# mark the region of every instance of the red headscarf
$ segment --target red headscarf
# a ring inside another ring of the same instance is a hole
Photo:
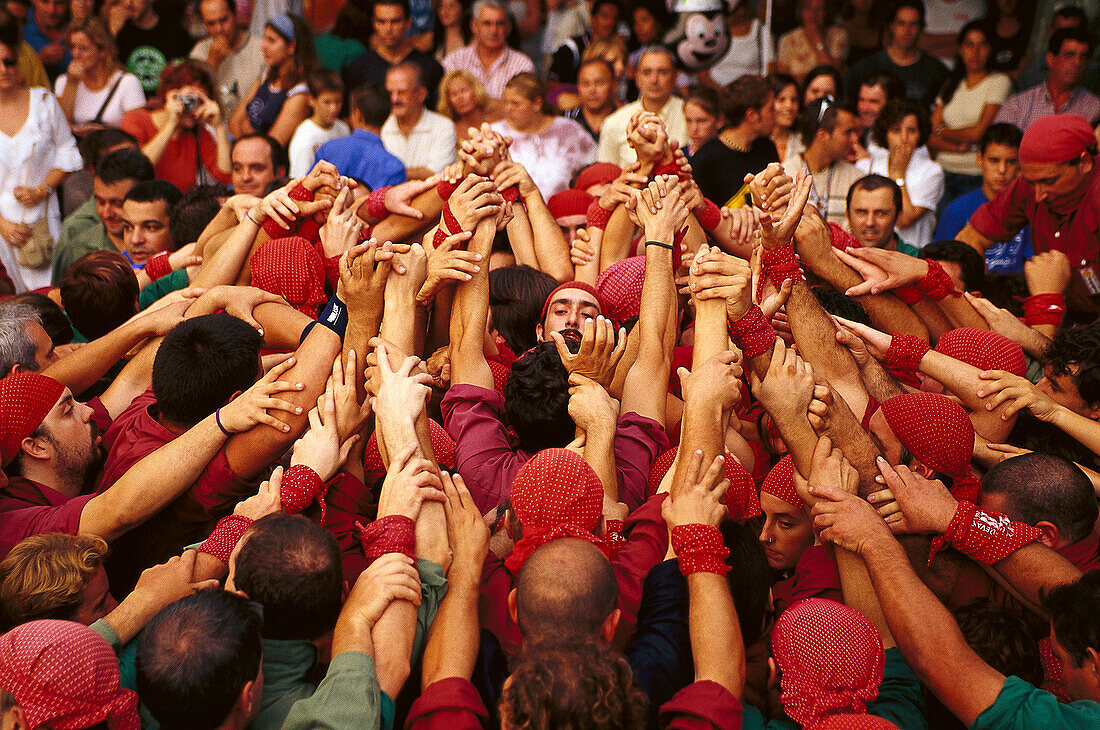
[[[730,483],[723,498],[730,519],[739,521],[760,515],[761,511],[755,482],[745,468],[727,451],[725,455],[725,477]],[[660,454],[654,462],[648,479],[647,494],[652,495],[656,492],[665,476],[675,461],[678,451],[678,446]]]
[[[1004,370],[1022,377],[1026,372],[1026,363],[1023,351],[1019,344],[998,333],[983,329],[964,327],[949,331],[940,337],[934,350],[984,370]]]
[[[1072,160],[1079,156],[1097,141],[1092,127],[1085,118],[1077,114],[1055,114],[1039,118],[1031,122],[1024,134],[1019,149],[1019,160],[1024,163],[1055,164]]]
[[[604,270],[597,279],[596,286],[606,304],[603,314],[620,324],[630,318],[639,315],[642,290],[645,272],[645,256],[635,256],[620,261]]]
[[[609,548],[602,539],[592,533],[601,518],[604,492],[602,484],[598,476],[579,454],[563,448],[541,450],[519,470],[514,479],[510,495],[512,507],[522,527],[523,534],[504,563],[513,574],[517,574],[525,562],[538,547],[554,539],[566,537],[576,537],[595,544],[608,556]]]
[[[861,715],[866,715],[865,705],[877,696],[883,676],[885,658],[882,640],[874,626],[858,612],[840,603],[827,599],[811,598],[796,603],[784,611],[776,623],[772,636],[773,655],[781,671],[781,701],[788,715],[807,729],[864,727],[857,724],[835,724],[834,716],[854,715],[853,720],[862,720]]]
[[[882,411],[890,427],[903,445],[926,466],[951,476],[955,483],[952,493],[959,499],[975,501],[980,484],[970,468],[970,461],[973,455],[974,429],[969,417],[963,408],[946,396],[932,393],[908,393],[892,397],[882,404]]]
[[[590,187],[601,184],[609,184],[615,181],[622,173],[621,168],[613,163],[603,162],[597,162],[586,167],[578,174],[573,188],[584,191]]]
[[[552,216],[556,219],[571,216],[585,216],[589,207],[595,198],[582,190],[569,188],[555,194],[547,202],[547,206]]]
[[[435,456],[436,463],[443,469],[453,470],[455,461],[455,443],[439,423],[429,418],[429,430],[432,449]],[[364,469],[366,474],[379,478],[385,475],[386,471],[377,443],[377,431],[371,433],[364,450]]]
[[[139,730],[136,693],[121,687],[117,658],[107,642],[94,631],[76,622],[56,620],[36,620],[16,627],[0,637],[0,685],[14,696],[25,717],[28,728],[37,728],[45,724],[58,730],[86,728],[106,720],[112,730]]]
[[[0,467],[6,467],[19,452],[22,441],[32,434],[63,394],[65,386],[52,378],[29,372],[20,372],[0,379],[0,403],[2,407],[0,414]]]
[[[605,301],[598,290],[588,283],[577,281],[570,281],[562,284],[555,288],[545,299],[540,315],[540,322],[544,323],[551,303],[557,294],[564,290],[573,289],[580,290],[592,295],[596,300],[600,313],[606,315],[606,306]]]
[[[795,470],[791,455],[787,454],[780,459],[764,479],[760,489],[761,493],[767,493],[788,504],[805,512],[809,511],[808,507],[798,494],[794,482],[794,474]]]
[[[250,259],[251,284],[265,291],[281,296],[296,309],[316,319],[317,313],[316,306],[327,300],[324,290],[325,274],[323,261],[311,243],[298,235],[269,240],[261,245]]]

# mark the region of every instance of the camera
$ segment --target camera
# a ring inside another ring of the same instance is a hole
[[[202,100],[197,96],[192,94],[190,95],[182,95],[178,96],[178,99],[184,112],[192,111],[198,108],[202,105]]]

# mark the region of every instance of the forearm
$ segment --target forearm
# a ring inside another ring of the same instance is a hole
[[[736,610],[726,581],[721,574],[698,571],[687,576],[689,596],[689,630],[696,681],[715,681],[739,698],[743,692],[745,677],[745,650],[740,632]]]
[[[541,194],[537,189],[524,198],[531,229],[534,236],[535,255],[539,264],[538,268],[554,277],[558,282],[565,282],[573,279],[573,270],[569,253],[569,247],[561,230],[556,221],[549,211]]]
[[[536,269],[540,268],[535,249],[535,238],[530,219],[522,206],[518,204],[513,204],[513,218],[507,225],[506,230],[517,265],[525,265]]]
[[[905,227],[914,224],[918,218],[926,212],[924,208],[918,207],[913,204],[909,195],[907,186],[902,186],[902,208],[898,216],[895,226],[899,228]]]
[[[67,78],[65,88],[61,95],[57,98],[64,114],[67,120],[70,124],[75,124],[74,110],[77,88],[80,82],[74,82],[71,78]]]
[[[834,393],[833,402],[830,406],[825,428],[820,431],[819,435],[828,436],[836,447],[840,449],[859,475],[859,495],[865,497],[872,492],[880,490],[882,486],[874,480],[880,474],[875,460],[881,455],[871,436],[862,428],[860,420],[839,393]]]
[[[866,408],[868,397],[858,376],[858,367],[850,351],[836,340],[836,326],[804,281],[794,284],[787,305],[788,318],[800,355],[812,365],[816,374],[826,379],[845,399],[853,410],[861,413]]]
[[[140,322],[131,320],[114,330],[55,362],[42,371],[43,375],[53,378],[69,388],[74,393],[82,393],[90,387],[124,356],[150,334]]]
[[[986,410],[984,399],[976,394],[987,383],[979,377],[981,371],[976,367],[934,350],[930,350],[922,357],[919,368],[921,373],[935,379],[960,399],[969,411],[976,430],[985,438],[998,443],[1003,442],[1015,423],[1015,418],[1003,419],[1002,415],[1008,407],[1008,403],[1003,404],[993,411]]]
[[[226,239],[213,253],[206,255],[192,286],[202,288],[209,288],[220,284],[231,285],[236,283],[261,226],[252,219],[250,214],[238,223]]]
[[[394,600],[384,611],[372,629],[370,635],[374,648],[374,656],[377,676],[381,690],[392,698],[397,698],[411,671],[411,656],[416,631],[417,607],[408,600]],[[332,652],[336,653],[335,641]]]
[[[253,317],[263,329],[264,343],[266,348],[271,350],[294,351],[298,346],[301,340],[301,336],[306,327],[313,319],[285,303],[277,302],[264,302],[255,307],[252,313]]]
[[[170,122],[163,127],[159,129],[152,139],[142,147],[142,151],[150,161],[155,165],[159,162],[165,151],[177,128],[177,123]]]
[[[227,130],[224,124],[220,122],[216,125],[215,132],[215,137],[217,156],[217,166],[219,171],[224,175],[229,175],[232,171],[231,150],[232,144],[229,138]]]
[[[984,255],[985,251],[993,245],[994,241],[978,232],[969,222],[955,237],[954,239],[970,246],[980,253]]]
[[[331,652],[333,657],[343,653],[352,651],[361,652],[374,657],[374,644],[372,636],[372,627],[357,616],[346,615],[343,611],[338,619],[334,629]],[[379,668],[376,663],[376,672]],[[382,623],[380,618],[378,623]]]
[[[912,309],[921,320],[927,328],[929,336],[926,340],[934,344],[940,336],[954,328],[952,324],[933,300],[923,296],[912,305]]]
[[[483,266],[469,281],[457,283],[455,289],[450,326],[452,384],[468,383],[493,388],[493,379],[484,355],[483,340],[488,314],[488,267]],[[488,260],[495,231],[492,221],[483,219],[476,229],[468,249],[482,254],[484,262]]]
[[[448,591],[436,615],[424,653],[422,679],[424,688],[441,679],[456,677],[467,679],[471,677],[478,652],[479,634],[477,606],[480,576],[468,569],[460,570],[454,566],[448,576]]]
[[[635,229],[624,206],[620,205],[612,213],[604,230],[600,253],[600,271],[605,270],[614,264],[630,256]]]
[[[583,451],[585,460],[600,478],[606,498],[612,503],[619,502],[618,478],[615,459],[614,446],[616,425],[612,422],[598,425],[585,432],[586,439]]]
[[[660,246],[645,246],[646,264],[639,313],[639,319],[635,329],[638,339],[637,355],[624,381],[621,403],[621,413],[634,412],[662,423],[665,410],[666,390],[655,388],[653,384],[667,382],[670,368],[671,347],[669,325],[677,316],[677,305],[672,274],[673,270],[672,251]]]
[[[50,170],[43,182],[43,184],[50,188],[52,190],[57,190],[68,177],[71,174],[67,171],[55,168]]]
[[[419,220],[411,217],[391,213],[373,227],[372,235],[378,242],[412,240],[420,236],[438,220],[442,211],[443,203],[436,189],[430,189],[418,196],[411,202],[411,206],[423,213],[423,218]],[[357,214],[364,219],[365,208],[361,206]]]
[[[1042,595],[1059,586],[1073,582],[1081,577],[1081,571],[1074,566],[1069,561],[1041,542],[1036,541],[1029,543],[991,566],[1012,588],[1034,606],[1042,606]]]
[[[948,295],[934,304],[940,309],[951,324],[953,328],[969,327],[979,329],[989,329],[989,325],[968,300],[963,296]]]
[[[883,641],[884,648],[889,649],[896,645],[875,591],[866,566],[860,557],[849,551],[834,545],[834,556],[840,578],[841,588],[845,604],[858,611],[876,627]]]
[[[587,231],[589,239],[589,245],[593,253],[592,259],[588,262],[575,267],[573,279],[587,283],[594,286],[601,272],[601,254],[604,231],[596,227],[587,227]]]
[[[1095,453],[1100,454],[1100,423],[1072,411],[1058,404],[1052,423],[1054,425]]]

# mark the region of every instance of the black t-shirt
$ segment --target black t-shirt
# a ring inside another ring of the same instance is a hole
[[[147,96],[152,96],[156,91],[159,84],[160,75],[167,63],[178,58],[186,58],[190,52],[193,42],[181,26],[161,16],[153,27],[147,30],[134,25],[132,21],[127,21],[119,32],[116,40],[120,59],[126,70],[138,77]]]
[[[745,174],[758,173],[771,163],[780,161],[775,145],[768,137],[757,137],[746,151],[732,149],[716,137],[703,144],[690,158],[694,177],[704,196],[720,206],[739,207],[750,201],[748,187],[744,182]]]
[[[890,72],[903,82],[907,97],[918,101],[927,108],[931,108],[940,92],[949,74],[947,67],[936,58],[922,51],[917,61],[909,66],[900,66],[893,62],[885,49],[864,59],[850,69],[845,78],[845,86],[848,99],[857,99],[860,85],[863,79],[872,74],[884,71]]]
[[[586,33],[569,39],[557,49],[553,55],[548,71],[548,78],[564,84],[576,84],[582,56],[589,44],[589,37]]]
[[[396,64],[391,64],[380,56],[373,48],[368,47],[366,51],[350,61],[342,72],[344,82],[348,94],[365,83],[375,83],[384,88],[386,74]],[[420,66],[422,74],[422,80],[428,92],[425,104],[428,109],[435,109],[440,81],[443,76],[442,66],[431,56],[414,48],[403,60]]]

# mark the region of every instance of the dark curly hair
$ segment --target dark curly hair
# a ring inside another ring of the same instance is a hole
[[[517,435],[520,449],[532,454],[542,449],[563,447],[571,441],[575,433],[575,424],[568,414],[568,374],[557,352],[555,342],[540,342],[512,364],[510,374],[504,386],[505,408],[509,424]],[[575,330],[566,330],[562,332],[571,351],[575,353],[579,349],[580,333]]]
[[[1063,376],[1071,373],[1071,366],[1076,366],[1078,370],[1073,379],[1081,397],[1088,406],[1092,407],[1100,403],[1100,324],[1095,323],[1059,329],[1043,354],[1043,360],[1050,373],[1055,376]]]
[[[646,719],[646,695],[634,681],[631,669],[625,657],[604,642],[593,639],[582,643],[550,646],[538,645],[527,647],[515,663],[513,672],[506,682],[500,702],[500,712],[503,724],[516,730],[541,730],[545,728],[570,728],[574,730],[612,730],[643,727]]]
[[[907,116],[912,115],[916,117],[919,132],[918,147],[926,143],[931,133],[931,124],[929,114],[926,108],[916,101],[908,98],[898,98],[888,102],[880,113],[874,124],[872,135],[875,142],[885,149],[888,149],[887,134],[892,127],[902,122]]]
[[[507,346],[515,353],[523,353],[537,344],[536,329],[543,304],[550,293],[559,285],[552,276],[526,265],[505,267],[489,271],[489,303],[492,315],[492,326],[503,338]]]

